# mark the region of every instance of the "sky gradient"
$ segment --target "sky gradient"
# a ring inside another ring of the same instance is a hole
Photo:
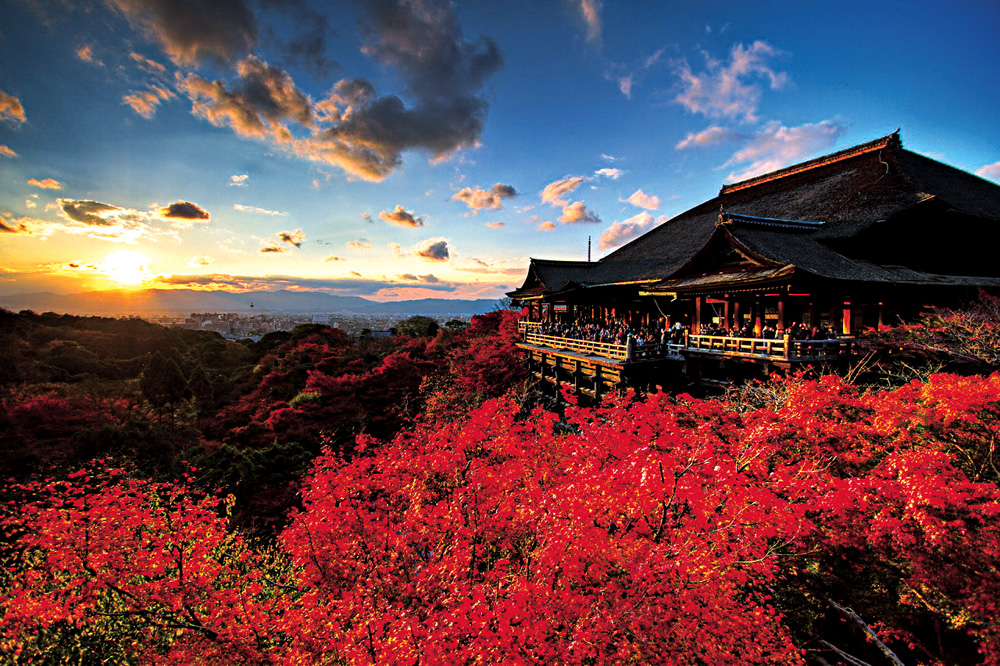
[[[590,236],[594,259],[717,193],[721,185],[889,134],[900,127],[904,147],[998,182],[1000,176],[999,2],[684,2],[579,0],[309,2],[305,0],[105,0],[0,0],[0,294],[46,291],[69,293],[106,288],[312,289],[384,300],[430,297],[495,298],[521,283],[529,256],[585,260]]]

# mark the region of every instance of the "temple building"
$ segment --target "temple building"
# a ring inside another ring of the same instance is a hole
[[[545,378],[599,392],[604,388],[628,383],[629,366],[655,357],[703,366],[706,361],[742,360],[767,366],[833,360],[849,355],[851,338],[867,328],[877,328],[911,318],[929,306],[953,306],[975,297],[980,289],[1000,290],[1000,263],[993,240],[1000,229],[1000,186],[903,148],[898,131],[889,136],[741,182],[723,185],[717,196],[677,216],[595,262],[532,259],[522,286],[507,295],[528,309],[524,348],[543,371],[572,364],[571,374],[554,372]],[[539,337],[548,326],[587,321],[594,329],[610,323],[644,332],[645,342],[661,343],[660,350],[621,349],[621,340],[600,350]],[[615,360],[614,381],[580,368],[576,357]],[[663,330],[684,330],[684,340],[664,335]]]

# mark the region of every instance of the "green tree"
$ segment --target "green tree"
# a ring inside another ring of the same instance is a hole
[[[164,356],[159,352],[155,352],[150,358],[143,370],[139,380],[140,389],[146,400],[156,408],[161,413],[164,407],[169,407],[172,423],[175,405],[189,396],[190,392],[186,378],[175,360]]]
[[[408,337],[432,337],[438,333],[439,329],[438,323],[430,317],[417,315],[406,319],[396,324],[397,334]]]

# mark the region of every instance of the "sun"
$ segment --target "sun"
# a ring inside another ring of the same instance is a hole
[[[109,254],[99,266],[100,270],[106,275],[108,279],[123,287],[138,287],[149,279],[151,275],[147,257],[137,252],[129,250],[123,250]]]

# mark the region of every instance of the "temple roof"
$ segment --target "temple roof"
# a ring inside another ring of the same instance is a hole
[[[684,271],[717,234],[721,214],[732,235],[747,248],[773,260],[827,279],[909,283],[926,279],[938,285],[946,275],[969,275],[990,278],[1000,277],[1000,262],[975,238],[1000,228],[1000,185],[904,149],[897,132],[883,138],[721,188],[719,195],[677,216],[595,262],[561,262],[533,259],[524,285],[509,295],[520,298],[526,288],[550,294],[578,286],[637,284],[649,285],[684,276]],[[952,282],[964,284],[991,283],[995,281],[956,277]]]

